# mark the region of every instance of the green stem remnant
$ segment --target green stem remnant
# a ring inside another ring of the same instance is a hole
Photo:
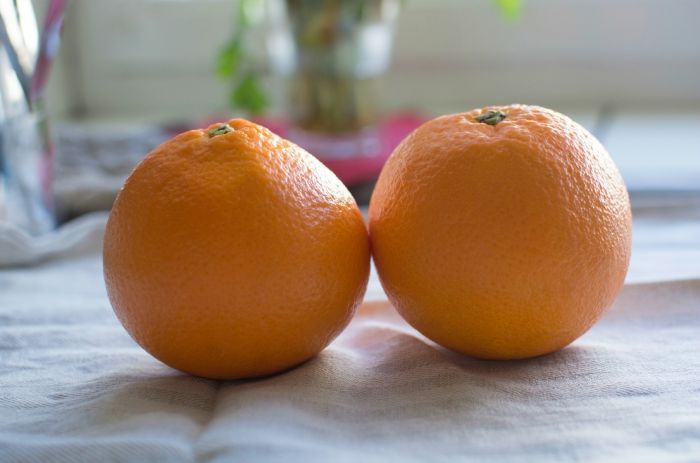
[[[504,112],[500,111],[489,110],[488,112],[479,116],[475,117],[475,121],[479,122],[494,126],[506,118],[506,114]]]
[[[210,138],[212,138],[219,135],[223,135],[234,131],[234,128],[227,124],[220,124],[219,126],[214,129],[211,130],[207,133]]]

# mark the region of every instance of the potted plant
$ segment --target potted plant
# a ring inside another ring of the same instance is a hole
[[[310,151],[335,171],[347,183],[370,181],[376,176],[391,148],[382,146],[379,131],[382,104],[377,85],[389,66],[396,20],[402,0],[239,0],[233,35],[221,50],[217,60],[217,74],[230,83],[230,105],[255,116],[265,111],[269,102],[251,47],[251,33],[254,23],[255,11],[266,18],[265,39],[271,69],[285,77],[288,85],[287,112],[289,127],[284,135]],[[505,17],[517,17],[521,0],[495,0]]]

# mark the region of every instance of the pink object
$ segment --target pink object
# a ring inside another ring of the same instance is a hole
[[[42,31],[40,48],[34,73],[32,77],[31,86],[31,101],[33,102],[43,95],[51,65],[57,54],[60,40],[60,33],[62,28],[64,13],[67,6],[67,0],[51,0],[46,15]]]
[[[393,114],[384,119],[378,129],[379,146],[376,154],[369,155],[365,154],[359,154],[355,156],[333,157],[326,157],[306,147],[302,141],[298,143],[313,154],[335,173],[346,185],[350,186],[376,180],[384,164],[397,145],[409,134],[428,119],[412,113]],[[259,118],[254,121],[265,126],[279,135],[294,140],[288,123],[284,120]]]

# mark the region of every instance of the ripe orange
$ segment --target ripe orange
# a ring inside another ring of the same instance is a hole
[[[261,376],[287,369],[316,355],[347,325],[363,295],[369,273],[369,241],[361,213],[346,187],[326,168],[306,151],[251,122],[238,119],[203,130],[190,130],[157,147],[136,167],[120,192],[109,217],[104,244],[104,273],[109,297],[118,318],[134,339],[148,352],[170,366],[200,376],[226,379]]]
[[[419,331],[441,345],[472,356],[490,359],[511,359],[535,356],[562,349],[589,329],[613,301],[625,278],[630,256],[631,236],[631,213],[627,191],[615,165],[601,144],[590,133],[567,117],[550,110],[533,106],[513,105],[439,117],[418,128],[396,148],[380,176],[369,207],[370,236],[377,270],[388,296],[401,315]]]

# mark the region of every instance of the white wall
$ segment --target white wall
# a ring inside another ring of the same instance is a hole
[[[588,107],[604,104],[700,106],[700,0],[527,0],[520,21],[504,22],[489,0],[407,0],[399,20],[393,66],[384,83],[384,102],[388,109],[413,108],[438,112],[513,101]],[[213,60],[219,46],[229,34],[236,0],[74,0],[68,16],[59,66],[49,89],[54,113],[99,118],[143,118],[172,119],[197,117],[226,108],[225,86],[212,76]],[[279,79],[271,78],[271,91],[278,106],[283,100],[283,87]]]

